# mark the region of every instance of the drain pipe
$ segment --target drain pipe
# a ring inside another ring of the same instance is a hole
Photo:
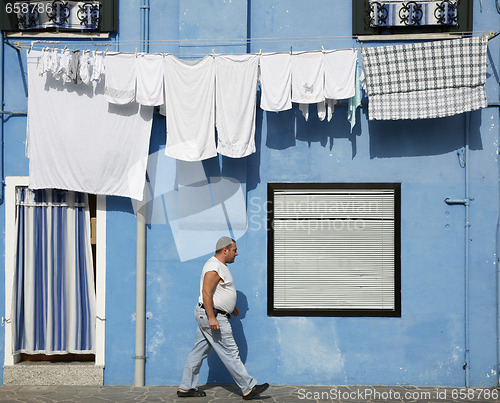
[[[0,156],[1,160],[0,162],[1,166],[0,168],[1,172],[0,173],[1,175],[0,204],[3,204],[4,200],[4,194],[5,190],[4,187],[5,183],[4,174],[4,168],[5,164],[4,159],[5,155],[4,150],[4,115],[2,112],[1,116],[0,129],[1,152]],[[0,82],[0,108],[3,112],[4,108],[4,104],[5,100],[4,95],[4,75],[5,71],[4,52],[4,46],[5,48],[4,39],[4,34],[0,31],[1,36],[0,55],[0,75],[1,73]]]
[[[465,199],[452,199],[448,198],[444,201],[450,205],[460,204],[465,206],[465,258],[464,289],[465,294],[464,309],[464,339],[465,337],[464,360],[463,368],[465,371],[465,387],[470,387],[470,351],[469,344],[470,340],[469,333],[469,279],[470,231],[470,203],[473,199],[470,198],[469,183],[469,157],[470,151],[469,147],[470,133],[470,112],[465,112],[465,148],[464,152],[465,178]]]
[[[146,335],[146,224],[145,213],[146,205],[139,202],[136,215],[137,226],[136,235],[137,239],[136,252],[136,332],[135,359],[134,386],[139,387],[145,386],[146,341],[145,343]],[[149,47],[149,0],[142,0],[141,11],[141,35],[142,51],[146,52]],[[145,197],[143,194],[143,201]]]

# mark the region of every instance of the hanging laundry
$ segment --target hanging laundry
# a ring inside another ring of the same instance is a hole
[[[100,82],[102,75],[104,75],[105,70],[104,63],[104,58],[102,52],[98,52],[94,51],[93,53],[93,57],[91,63],[92,70],[91,79],[92,82]]]
[[[156,55],[140,54],[137,58],[137,78],[136,101],[141,104],[150,106],[161,105],[164,103],[163,78],[163,72],[164,64],[162,56]]]
[[[165,65],[165,92],[167,137],[166,141],[165,154],[171,157],[187,161],[198,161],[210,158],[217,155],[215,140],[215,63],[213,56],[207,56],[202,59],[193,61],[181,60],[171,55],[167,55],[164,59]]]
[[[292,102],[302,104],[298,106],[302,112],[305,119],[308,120],[309,112],[309,104],[322,102],[326,99],[323,94],[324,82],[323,53],[319,52],[302,52],[291,55],[292,93]],[[321,118],[321,111],[319,114]]]
[[[39,72],[40,76],[45,74],[51,70],[51,55],[50,51],[46,48],[45,47],[42,51],[42,57],[40,58],[39,65]]]
[[[234,158],[241,158],[256,152],[255,141],[256,97],[258,66],[258,55],[222,55],[215,58],[216,70],[216,125],[218,137],[217,151],[222,155]]]
[[[50,74],[43,77],[38,75],[37,64],[42,52],[32,50],[27,58],[28,74],[28,110],[27,155],[29,159],[29,185],[33,189],[55,188],[97,194],[122,196],[142,200],[145,182],[149,145],[153,116],[153,107],[139,105],[134,102],[124,105],[110,105],[104,93],[104,82],[98,83],[95,87],[72,83],[63,83],[54,79]]]
[[[54,74],[54,78],[59,79],[57,80],[61,79],[65,82],[69,82],[72,80],[71,79],[68,74],[71,60],[71,56],[69,50],[65,49],[61,52],[59,59],[59,60],[56,71]]]
[[[445,117],[486,107],[487,103],[484,86],[486,79],[487,39],[479,37],[441,41],[369,48],[363,50],[363,66],[367,92],[369,99],[369,120],[420,119]]]
[[[324,90],[324,97],[330,99],[347,99],[355,95],[355,74],[357,55],[357,50],[349,49],[345,50],[326,51],[323,56],[324,71],[325,75]]]
[[[133,101],[135,99],[136,77],[136,58],[134,54],[114,53],[108,53],[104,61],[106,73],[105,88],[105,94],[109,102],[115,104],[126,104]]]
[[[84,51],[82,55],[80,56],[79,67],[79,75],[81,82],[82,82],[87,85],[90,83],[90,70],[89,72],[90,64],[90,56],[88,51]]]
[[[317,103],[323,101],[325,98],[323,93],[324,83],[323,53],[319,52],[304,52],[293,54],[291,58],[292,90],[292,102],[298,103],[309,104]]]
[[[50,66],[49,70],[52,74],[55,79],[60,79],[59,67],[60,57],[58,51],[54,47],[51,52],[50,59]]]
[[[81,79],[79,75],[79,73],[80,51],[73,51],[70,57],[70,61],[68,71],[68,76],[70,80],[77,84],[81,82]]]
[[[288,53],[269,53],[260,55],[260,81],[262,93],[260,105],[261,109],[268,111],[276,112],[288,110],[292,108],[291,93],[291,55]]]
[[[355,69],[355,92],[353,96],[349,99],[348,106],[348,120],[350,123],[350,130],[351,134],[356,122],[356,112],[357,108],[361,105],[361,94],[360,81],[358,65],[358,61],[356,58]]]

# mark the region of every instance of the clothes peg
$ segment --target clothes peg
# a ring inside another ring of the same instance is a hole
[[[212,57],[215,58],[215,55],[213,47],[212,50]]]
[[[104,56],[106,56],[109,49],[109,47],[107,47],[105,51]]]
[[[292,56],[292,45],[290,48],[290,53]]]
[[[322,52],[324,55],[325,51],[324,46],[322,46]]]
[[[135,56],[137,59],[137,48],[135,48]]]
[[[259,50],[259,55],[262,55],[262,49]]]
[[[30,53],[33,47],[34,43],[32,40],[30,47],[28,51],[28,55]],[[46,47],[45,45],[44,49],[44,51]]]

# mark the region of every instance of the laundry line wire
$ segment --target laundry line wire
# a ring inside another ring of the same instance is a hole
[[[18,41],[13,44],[20,49],[27,47],[30,49],[42,50],[48,47],[47,45],[56,45],[63,44],[68,48],[89,48],[96,50],[100,47],[106,47],[108,50],[114,47],[125,46],[141,46],[145,44],[161,46],[177,45],[181,48],[212,48],[212,54],[216,47],[231,46],[243,46],[253,44],[263,44],[267,43],[278,44],[285,44],[290,45],[290,52],[293,52],[293,44],[299,42],[316,42],[327,43],[333,41],[355,41],[360,42],[362,47],[363,41],[363,36],[350,35],[352,36],[329,36],[307,37],[271,38],[228,38],[224,39],[218,38],[173,39],[133,40],[110,39],[102,40],[65,40],[38,40],[27,42]],[[464,31],[453,33],[452,37],[477,36],[487,37],[491,39],[499,35],[493,31],[487,33],[484,31]],[[178,55],[186,57],[206,56],[206,53],[166,52],[162,52],[174,55]],[[262,53],[262,50],[252,53],[244,52],[244,54],[257,54]],[[267,53],[285,53],[284,51],[278,52],[266,52]],[[157,54],[162,54],[160,51],[150,53]],[[324,44],[322,48],[324,51]]]

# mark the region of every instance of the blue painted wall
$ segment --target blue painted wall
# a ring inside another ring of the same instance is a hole
[[[219,176],[233,178],[235,198],[241,193],[246,201],[246,232],[237,210],[231,221],[238,236],[238,256],[231,268],[237,286],[240,317],[232,320],[235,335],[248,370],[260,381],[276,384],[403,384],[464,386],[464,360],[465,214],[463,206],[448,206],[443,199],[464,197],[465,171],[458,158],[464,151],[465,116],[420,121],[368,122],[366,105],[358,109],[356,126],[350,134],[346,105],[338,105],[331,122],[319,122],[312,107],[310,120],[306,123],[297,107],[277,114],[257,110],[257,153],[240,160],[217,157],[199,164],[181,164],[164,156],[165,118],[155,114],[151,143],[151,165],[147,173],[155,173],[158,199],[150,206],[153,210],[147,232],[147,345],[146,384],[178,384],[196,329],[193,313],[201,269],[211,252],[204,246],[207,238],[214,242],[224,229],[216,214],[201,222],[197,231],[176,221],[217,198]],[[401,274],[402,318],[341,318],[267,317],[267,263],[266,206],[268,182],[401,182]],[[239,53],[296,50],[310,50],[359,47],[351,38],[351,2],[236,0],[151,0],[150,25],[150,52],[171,52],[192,58],[215,52]],[[498,106],[471,113],[470,155],[471,195],[470,239],[470,373],[472,386],[494,386],[497,380],[496,369],[497,222],[499,215],[498,157],[499,117]],[[132,384],[134,379],[136,225],[133,205],[129,199],[108,197],[107,204],[106,384]],[[25,110],[27,102],[24,54],[5,46],[5,110]],[[4,122],[5,175],[28,175],[28,162],[24,155],[26,117],[15,116]],[[140,2],[122,1],[116,48],[128,52],[140,47]],[[489,42],[487,94],[490,103],[499,103],[500,37]],[[474,31],[500,31],[499,19],[493,0],[474,2]],[[231,378],[215,355],[203,367],[199,382],[231,383]],[[176,192],[175,184],[189,183],[190,178],[198,178],[197,206],[185,205],[182,191]],[[253,40],[247,44],[237,41],[249,35]],[[0,225],[4,225],[4,209],[0,210]],[[384,45],[374,42],[364,46]]]

